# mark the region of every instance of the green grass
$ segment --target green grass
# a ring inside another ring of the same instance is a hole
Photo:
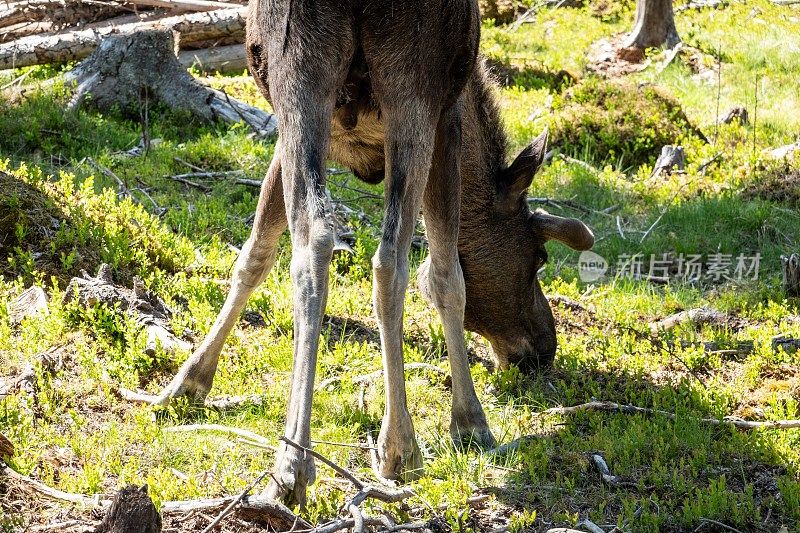
[[[593,171],[557,158],[536,177],[530,194],[555,199],[554,213],[581,217],[596,231],[596,251],[613,265],[622,254],[762,254],[758,281],[659,285],[611,276],[590,285],[578,280],[577,253],[553,243],[542,279],[545,292],[576,298],[589,310],[576,312],[555,305],[560,345],[553,372],[532,379],[513,369],[492,373],[481,363],[490,357],[487,341],[468,334],[476,387],[495,435],[503,442],[534,433],[519,450],[498,458],[453,449],[448,436],[450,391],[439,374],[419,369],[408,373],[409,404],[425,458],[425,476],[412,486],[419,495],[406,506],[388,506],[399,517],[431,518],[430,504],[456,530],[496,528],[503,516],[514,531],[574,525],[583,519],[629,531],[685,531],[712,519],[744,531],[797,529],[800,522],[800,430],[745,432],[697,422],[696,418],[733,415],[762,420],[800,418],[800,355],[771,350],[774,335],[800,336],[797,298],[787,298],[780,285],[779,255],[798,250],[800,223],[797,205],[747,193],[752,186],[789,169],[766,160],[760,149],[792,141],[798,132],[800,63],[790,51],[800,46],[793,11],[759,0],[757,19],[746,19],[753,5],[732,4],[724,10],[684,11],[675,19],[685,42],[713,55],[722,42],[723,65],[720,110],[739,103],[752,109],[753,79],[761,78],[755,158],[752,147],[752,127],[720,127],[715,144],[716,86],[699,83],[679,60],[659,74],[651,67],[630,81],[650,81],[677,100],[689,119],[712,143],[686,137],[687,172],[650,180],[652,158],[636,166],[601,151],[591,137],[568,152],[597,166]],[[82,269],[109,262],[118,281],[128,284],[137,275],[175,310],[174,328],[201,340],[222,304],[236,252],[247,237],[258,191],[222,179],[210,182],[209,195],[163,177],[188,170],[176,157],[209,170],[243,170],[249,179],[263,176],[273,151],[273,143],[251,140],[243,127],[210,127],[158,110],[151,117],[151,137],[161,139],[145,157],[123,155],[139,141],[139,125],[114,115],[63,112],[64,91],[57,87],[0,104],[0,170],[13,176],[14,187],[0,190],[0,231],[13,237],[0,252],[0,379],[14,376],[39,353],[59,344],[64,366],[53,374],[38,368],[36,397],[18,391],[0,399],[0,430],[18,446],[12,467],[58,489],[92,494],[111,492],[129,483],[146,483],[157,501],[221,495],[239,491],[274,461],[271,454],[215,433],[165,433],[164,428],[189,422],[217,423],[249,429],[275,442],[282,431],[292,354],[292,309],[288,236],[283,238],[275,267],[250,300],[246,314],[226,343],[212,396],[258,395],[261,400],[227,412],[172,409],[163,413],[125,403],[113,393],[116,386],[159,391],[188,354],[145,356],[143,333],[118,310],[62,304],[65,283]],[[380,368],[380,354],[371,305],[371,268],[381,204],[337,183],[380,193],[347,174],[331,179],[331,195],[366,213],[367,221],[347,220],[357,237],[355,254],[335,258],[316,379],[343,378],[315,394],[311,435],[318,440],[363,444],[368,428],[378,428],[384,408],[381,380],[366,388],[363,413],[352,378]],[[629,11],[607,23],[586,9],[541,10],[534,25],[484,28],[483,50],[496,61],[514,66],[518,72],[499,95],[515,151],[559,116],[565,87],[551,75],[563,69],[582,77],[586,47],[594,40],[626,29],[632,16]],[[405,359],[447,367],[440,321],[416,291],[406,296]],[[652,343],[647,322],[704,304],[741,318],[741,329],[679,328],[663,338],[672,344]],[[567,417],[536,415],[550,406],[579,404],[594,398],[671,411],[679,418],[590,412]],[[333,517],[348,494],[322,465],[303,516],[313,521]],[[33,282],[43,285],[50,296],[50,314],[11,326],[6,306]],[[368,479],[370,458],[362,450],[323,444],[316,449]],[[0,504],[0,526],[11,531],[35,512],[16,508],[5,497]],[[219,78],[230,94],[264,105],[251,80]],[[591,462],[591,453],[602,453],[612,472],[627,482],[619,487],[604,485]],[[132,190],[133,200],[118,198],[116,182],[97,172],[87,157],[113,170]],[[696,344],[711,341],[724,350],[747,340],[754,344],[751,354],[705,353]],[[469,510],[465,500],[477,492],[492,494],[484,508]],[[150,200],[139,189],[144,189],[166,213],[157,218]],[[720,151],[721,157],[702,172],[697,169]],[[542,108],[552,98],[553,115]]]

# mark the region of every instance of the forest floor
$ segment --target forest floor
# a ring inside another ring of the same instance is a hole
[[[537,175],[531,188],[532,205],[584,220],[598,237],[594,249],[611,267],[604,278],[587,284],[579,278],[578,253],[557,244],[548,245],[550,260],[539,276],[545,293],[553,299],[560,344],[553,370],[533,378],[493,367],[489,343],[475,334],[466,335],[477,389],[495,436],[503,443],[534,434],[512,453],[492,455],[454,449],[448,433],[451,394],[444,374],[449,373],[441,324],[412,283],[406,299],[405,361],[433,364],[407,371],[409,404],[425,459],[425,476],[410,485],[418,495],[402,504],[368,504],[366,513],[388,512],[398,520],[430,520],[457,531],[536,531],[590,521],[606,531],[796,531],[800,525],[800,429],[741,429],[699,420],[732,416],[763,421],[800,418],[800,354],[773,346],[774,337],[800,338],[800,302],[782,289],[780,255],[800,251],[800,155],[773,161],[767,150],[797,141],[800,134],[800,9],[757,2],[724,2],[722,7],[678,10],[675,21],[685,47],[671,62],[662,50],[649,51],[644,69],[607,82],[590,74],[587,52],[594,42],[626,30],[633,19],[630,2],[593,2],[590,8],[542,9],[531,23],[517,27],[485,25],[481,44],[503,86],[498,92],[514,154],[548,125],[559,154]],[[150,151],[135,156],[143,130],[138,120],[84,111],[65,113],[65,91],[56,84],[40,90],[34,85],[0,97],[0,431],[16,445],[11,467],[63,492],[109,494],[130,483],[147,484],[155,502],[236,494],[272,464],[274,454],[222,433],[167,431],[180,424],[217,424],[249,430],[276,444],[283,427],[293,344],[289,235],[283,236],[275,268],[253,297],[225,347],[212,392],[214,398],[252,397],[234,408],[159,411],[120,400],[118,387],[158,392],[189,353],[145,352],[146,336],[138,324],[118,308],[82,306],[63,298],[69,279],[108,263],[116,283],[130,288],[136,276],[172,309],[171,329],[197,345],[222,306],[236,252],[248,236],[258,191],[227,176],[202,180],[203,190],[168,178],[198,168],[208,171],[242,171],[244,178],[262,179],[275,142],[250,138],[245,127],[212,127],[155,108],[149,114]],[[333,200],[351,210],[341,216],[355,238],[353,253],[336,254],[316,380],[331,380],[315,394],[312,427],[316,450],[370,480],[369,451],[334,443],[365,444],[367,431],[380,427],[384,389],[380,379],[360,384],[356,378],[380,368],[378,336],[371,304],[371,257],[377,245],[382,187],[364,185],[349,173],[334,173],[328,183]],[[0,478],[0,530],[24,531],[31,525],[78,519],[71,531],[82,531],[98,514],[32,496],[16,483]],[[302,516],[315,524],[335,517],[353,490],[322,464]],[[700,256],[705,275],[695,282],[672,270],[668,284],[628,277],[623,264],[639,253],[644,271],[664,254]],[[667,411],[677,416],[584,411],[569,415],[540,415],[547,407],[580,405],[593,399]],[[727,317],[720,323],[683,325],[654,335],[649,324],[682,310],[712,307]],[[30,285],[42,286],[49,297],[48,312],[12,324],[9,307]],[[686,153],[686,171],[650,176],[662,144],[682,144]],[[256,105],[267,106],[248,77],[217,77],[206,81]],[[166,531],[198,530],[209,522],[209,516],[195,515],[165,522]],[[750,123],[716,124],[733,105],[748,108]],[[604,482],[591,455],[601,454],[618,481]],[[26,82],[39,82],[58,74],[53,68],[33,68]],[[232,518],[221,524],[225,531],[248,531],[250,526]],[[34,377],[20,385],[16,380],[31,363]],[[413,251],[412,271],[425,255],[424,246]],[[126,190],[98,167],[117,174]],[[750,267],[758,256],[757,279]]]

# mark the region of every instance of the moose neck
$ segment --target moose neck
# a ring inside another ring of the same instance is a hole
[[[461,184],[461,226],[474,231],[481,227],[488,227],[485,223],[492,215],[496,207],[496,178],[505,166],[507,141],[499,109],[495,96],[496,85],[490,78],[483,63],[479,62],[464,91],[464,109],[462,135]],[[466,238],[468,232],[461,232]]]

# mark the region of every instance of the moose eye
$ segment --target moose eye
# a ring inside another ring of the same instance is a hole
[[[546,250],[542,250],[539,254],[540,267],[544,265],[548,262],[549,258],[548,254]]]

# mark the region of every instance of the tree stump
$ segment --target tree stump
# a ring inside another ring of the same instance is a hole
[[[789,256],[781,256],[783,275],[783,284],[788,296],[792,296],[796,297],[800,296],[800,254],[793,254]]]
[[[685,169],[685,154],[684,149],[680,146],[674,145],[667,145],[661,148],[663,149],[654,166],[653,172],[651,175],[651,179],[658,176],[663,172],[669,172],[676,167],[681,171]]]
[[[637,0],[636,12],[634,29],[626,38],[623,43],[623,48],[635,48],[642,49],[665,45],[671,49],[681,41],[676,29],[674,21],[672,4],[672,0]]]
[[[69,107],[74,109],[86,102],[100,110],[107,111],[116,108],[137,117],[143,105],[159,102],[175,110],[187,112],[208,121],[220,120],[230,123],[243,121],[259,135],[271,135],[277,130],[277,122],[274,116],[259,109],[229,97],[223,92],[203,86],[190,75],[177,59],[175,37],[172,31],[145,30],[130,34],[114,35],[106,37],[89,57],[65,75],[66,81],[77,83],[75,92]],[[85,98],[90,93],[91,99]]]
[[[747,109],[740,106],[731,108],[719,121],[722,124],[731,124],[734,120],[738,120],[742,126],[749,124],[749,118]]]
[[[101,524],[95,529],[95,533],[160,533],[162,529],[162,521],[160,516],[148,494],[147,484],[140,487],[130,485],[117,492]]]

